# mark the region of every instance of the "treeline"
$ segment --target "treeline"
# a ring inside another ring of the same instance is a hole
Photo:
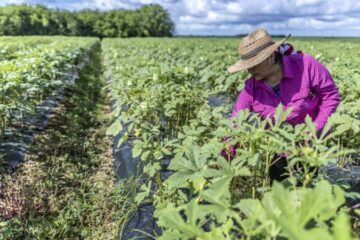
[[[75,12],[57,9],[51,9],[41,5],[30,6],[26,5],[9,5],[5,7],[0,7],[0,35],[56,35],[79,36],[96,36],[101,38],[108,37],[147,37],[151,36],[155,37],[172,36],[174,29],[174,24],[171,19],[169,13],[159,5],[155,4],[150,4],[142,7],[136,10],[128,10],[120,9],[103,12],[96,10],[84,10]]]

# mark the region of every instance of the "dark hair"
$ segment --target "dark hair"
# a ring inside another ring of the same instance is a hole
[[[276,51],[275,52],[274,56],[275,64],[275,65],[280,63],[282,58],[282,56],[280,52]]]

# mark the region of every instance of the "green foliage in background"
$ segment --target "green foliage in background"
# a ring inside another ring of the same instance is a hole
[[[126,10],[122,9],[103,12],[95,10],[82,10],[78,12],[74,12],[63,10],[56,10],[47,8],[42,5],[26,6],[28,5],[11,5],[4,7],[0,7],[0,35],[8,35],[12,36],[21,35],[55,35],[78,36],[115,37],[147,37],[151,36],[156,37],[172,36],[174,29],[174,25],[167,11],[157,4],[150,4],[142,7],[136,10]]]

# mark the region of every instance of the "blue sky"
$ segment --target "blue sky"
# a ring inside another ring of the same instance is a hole
[[[356,0],[281,0],[277,1],[263,0],[243,0],[239,1],[227,0],[129,0],[121,0],[0,0],[0,6],[13,3],[17,4],[22,3],[34,4],[41,3],[49,7],[62,8],[72,10],[79,10],[83,8],[106,10],[117,8],[133,9],[138,8],[145,4],[156,3],[161,5],[168,10],[172,18],[176,25],[176,34],[217,35],[233,35],[241,33],[247,33],[259,27],[265,27],[273,34],[285,34],[290,33],[295,36],[360,36],[360,1]]]

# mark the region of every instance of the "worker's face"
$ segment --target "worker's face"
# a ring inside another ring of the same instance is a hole
[[[256,80],[263,80],[269,76],[272,73],[274,65],[274,53],[273,53],[266,59],[259,64],[248,69],[248,71],[251,75],[255,77]]]

